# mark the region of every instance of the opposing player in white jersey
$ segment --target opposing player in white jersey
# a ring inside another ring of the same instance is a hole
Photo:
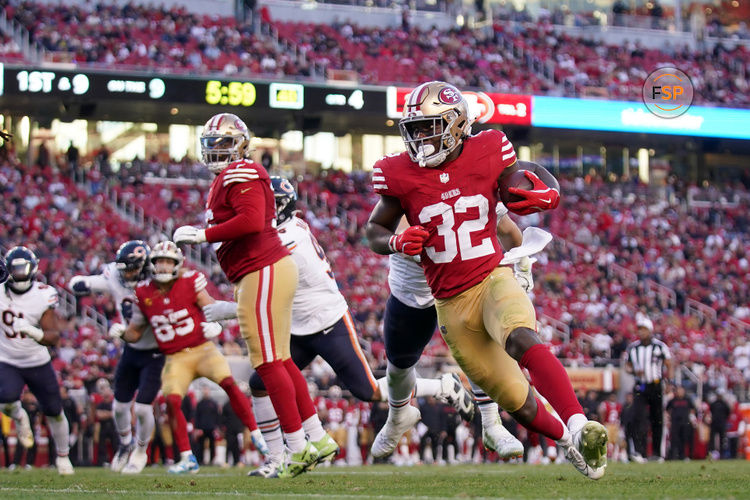
[[[166,359],[159,350],[151,329],[148,327],[138,342],[125,344],[115,372],[113,411],[115,424],[119,434],[120,443],[111,464],[112,470],[126,474],[136,474],[142,471],[148,461],[147,450],[155,425],[152,404],[161,386],[161,373]],[[145,276],[150,249],[146,243],[140,240],[132,240],[122,244],[116,254],[115,261],[107,264],[101,275],[77,276],[71,279],[68,287],[77,295],[88,295],[94,293],[104,293],[111,296],[120,314],[122,323],[127,324],[132,317],[135,298],[135,287]],[[136,443],[133,442],[131,412],[133,405],[136,418]]]
[[[434,306],[435,301],[422,268],[415,258],[402,253],[389,254],[389,270],[388,279],[391,295],[387,302],[384,320],[384,333],[388,361],[387,378],[399,400],[398,395],[412,393],[416,378],[416,365],[425,347],[432,337],[437,327],[437,314]],[[509,432],[502,424],[497,403],[493,401],[470,379],[475,402],[482,416],[482,438],[485,448],[497,452],[501,458],[513,458],[523,456],[524,449],[522,443]],[[386,456],[393,452],[402,435],[413,426],[415,422],[405,421],[397,425],[389,421],[378,434],[372,448],[373,457]],[[509,250],[522,244],[523,238],[521,231],[508,215],[508,210],[502,203],[498,203],[496,209],[498,221],[497,234],[503,248]],[[513,268],[516,278],[528,294],[533,288],[533,278],[531,272],[532,262],[527,255]],[[409,226],[404,217],[397,231],[399,232]]]
[[[15,421],[20,443],[27,448],[32,446],[34,438],[26,411],[22,408],[20,398],[25,384],[36,397],[46,418],[57,450],[56,467],[61,476],[75,473],[68,456],[69,448],[69,426],[62,407],[62,400],[56,375],[51,364],[51,358],[47,347],[57,344],[60,338],[59,331],[61,320],[55,311],[59,296],[54,288],[35,281],[38,265],[36,255],[26,247],[18,246],[7,251],[5,262],[9,275],[7,282],[0,286],[0,312],[2,323],[0,337],[0,407],[4,413]]]
[[[339,290],[325,254],[305,222],[294,215],[297,195],[288,180],[280,177],[271,177],[276,202],[277,228],[283,244],[288,248],[299,269],[299,283],[293,299],[291,337],[291,357],[300,369],[305,368],[319,355],[331,366],[338,378],[354,396],[363,401],[385,401],[388,393],[385,378],[376,380],[359,345],[357,332],[345,299]],[[260,428],[271,452],[265,464],[249,474],[266,477],[275,470],[275,461],[282,457],[283,445],[278,419],[259,376],[255,372],[249,381],[253,394],[253,404]],[[446,374],[436,379],[416,379],[416,396],[435,396],[454,406],[464,419],[471,420],[474,411],[471,397],[455,374]],[[236,317],[236,304],[232,302],[217,302],[203,307],[207,322]],[[325,452],[319,449],[321,457],[328,458],[338,451],[333,447]]]

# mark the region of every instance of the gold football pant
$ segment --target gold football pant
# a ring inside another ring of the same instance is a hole
[[[208,341],[193,348],[187,348],[173,354],[167,355],[162,374],[162,391],[164,395],[176,394],[184,397],[191,382],[197,377],[205,377],[218,384],[226,378],[231,376],[229,364],[213,342]]]
[[[453,297],[436,300],[436,308],[441,332],[454,357],[466,375],[480,387],[505,410],[512,412],[519,410],[523,405],[528,395],[529,385],[517,362],[505,350],[505,343],[509,333],[520,326],[536,330],[535,312],[532,303],[513,275],[512,269],[508,267],[498,267],[480,283]]]
[[[291,257],[287,256],[273,264],[246,275],[236,284],[235,299],[238,305],[237,314],[241,333],[247,344],[253,369],[262,364],[290,358],[290,336],[292,305],[298,281],[298,274],[296,265]]]

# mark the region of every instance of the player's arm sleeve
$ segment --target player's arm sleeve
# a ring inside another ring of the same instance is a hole
[[[498,160],[490,163],[496,169],[493,176],[507,175],[517,168],[513,167],[517,162],[517,158],[514,147],[506,135],[502,131],[494,130],[488,130],[481,133],[488,133],[493,135],[493,141],[498,149],[493,153]]]
[[[129,321],[129,324],[138,327],[142,327],[148,324],[146,317],[140,308],[141,307],[134,307],[132,311],[132,315]]]
[[[236,214],[229,220],[206,229],[206,238],[209,243],[233,240],[249,234],[260,232],[264,229],[266,216],[265,209],[266,204],[264,191],[261,183],[266,181],[249,181],[231,185],[229,196],[230,203]]]
[[[135,307],[132,308],[132,314],[128,324],[137,327],[145,327],[148,323],[148,319],[145,313],[141,307],[141,298],[136,289]]]

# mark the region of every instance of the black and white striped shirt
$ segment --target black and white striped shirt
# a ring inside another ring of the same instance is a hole
[[[670,351],[664,342],[656,339],[652,339],[650,345],[642,345],[640,340],[633,343],[627,348],[628,360],[632,365],[637,383],[656,383],[661,381],[663,377],[664,360],[671,359]],[[642,371],[642,375],[638,374]]]

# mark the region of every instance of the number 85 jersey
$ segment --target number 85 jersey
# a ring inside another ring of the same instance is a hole
[[[481,282],[502,260],[502,250],[496,236],[497,218],[494,208],[497,203],[497,180],[503,170],[517,161],[512,145],[503,132],[495,130],[487,130],[464,140],[462,153],[454,160],[434,168],[425,168],[412,161],[406,152],[382,158],[373,167],[373,187],[377,194],[398,198],[410,225],[422,225],[430,233],[420,257],[429,286],[436,298],[446,298],[454,296]]]
[[[196,300],[198,294],[206,288],[207,280],[203,274],[192,270],[183,271],[173,283],[171,289],[165,293],[161,292],[152,280],[140,283],[135,290],[138,307],[134,308],[132,322],[138,325],[147,324],[151,326],[160,350],[166,354],[172,354],[187,348],[198,346],[206,342],[201,325],[206,319]]]

